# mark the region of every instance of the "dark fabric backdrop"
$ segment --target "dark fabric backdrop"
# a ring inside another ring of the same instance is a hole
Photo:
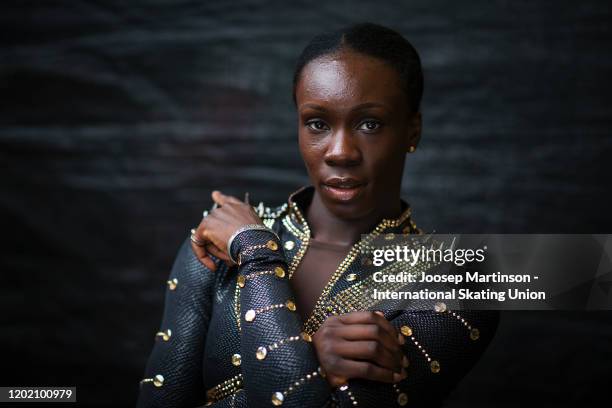
[[[133,406],[144,365],[160,322],[165,281],[176,250],[210,202],[213,187],[238,196],[248,190],[253,200],[276,206],[307,180],[296,145],[296,116],[290,99],[293,63],[305,43],[320,31],[359,21],[373,21],[397,29],[419,49],[425,70],[424,129],[421,145],[405,166],[404,197],[411,203],[418,226],[440,232],[612,233],[610,209],[611,30],[612,14],[608,1],[472,1],[348,2],[100,1],[3,1],[0,10],[0,210],[2,214],[0,309],[1,385],[77,385],[82,406]],[[454,393],[448,406],[560,406],[581,404],[606,390],[611,376],[612,313],[516,313],[505,314],[496,340],[485,357]]]

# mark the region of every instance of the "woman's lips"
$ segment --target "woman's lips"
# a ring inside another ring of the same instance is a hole
[[[354,185],[350,187],[345,187],[335,186],[324,184],[322,185],[324,193],[333,200],[338,201],[347,202],[355,199],[365,188],[365,184]]]

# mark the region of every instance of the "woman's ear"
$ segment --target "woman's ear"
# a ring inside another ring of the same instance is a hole
[[[418,144],[420,140],[421,135],[422,123],[422,117],[421,112],[412,113],[408,121],[408,126],[409,130],[408,141],[407,152],[411,153],[415,151]]]

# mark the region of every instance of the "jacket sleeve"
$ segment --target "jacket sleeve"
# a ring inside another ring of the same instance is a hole
[[[202,370],[203,352],[211,314],[214,273],[200,263],[192,249],[188,238],[182,245],[174,262],[167,284],[162,322],[145,370],[144,378],[141,382],[137,407],[142,408],[162,407],[166,408],[181,407],[193,407],[205,401]]]
[[[326,380],[322,377],[317,358],[310,337],[300,332],[303,322],[296,309],[292,290],[289,283],[286,259],[279,240],[272,231],[248,230],[238,235],[230,248],[233,258],[239,261],[237,281],[240,288],[240,331],[243,379],[245,395],[249,407],[264,407],[279,406],[288,407],[323,407],[330,398],[331,390]]]
[[[319,407],[331,405],[344,407],[363,406],[432,406],[442,401],[478,359],[494,333],[497,322],[497,312],[456,312],[448,310],[403,311],[387,317],[405,338],[403,349],[410,362],[407,379],[396,385],[370,381],[354,380],[337,390],[332,390],[323,376],[310,337],[300,332],[303,322],[297,313],[287,273],[287,263],[278,238],[270,231],[250,230],[239,234],[230,247],[233,258],[239,260],[237,281],[240,288],[240,326],[242,365],[244,380],[244,400],[251,407]]]

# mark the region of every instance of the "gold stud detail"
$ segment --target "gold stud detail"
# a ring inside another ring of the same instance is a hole
[[[346,279],[348,282],[352,282],[352,281],[356,280],[357,276],[356,274],[352,273],[348,275],[347,275]]]
[[[406,326],[402,326],[400,330],[403,335],[407,337],[413,336],[412,335],[412,329],[408,326],[404,325]]]
[[[267,354],[267,350],[266,347],[262,346],[260,346],[256,351],[256,357],[258,360],[262,360],[266,358]]]
[[[470,338],[475,341],[479,339],[480,335],[479,329],[475,328],[472,328],[470,331]]]
[[[170,338],[172,334],[171,330],[169,328],[168,330],[159,332],[156,335],[156,337],[161,337],[163,341],[168,341]]]
[[[400,393],[397,398],[397,403],[401,406],[405,406],[408,402],[408,397],[406,393]]]
[[[284,278],[285,276],[285,270],[281,267],[276,267],[274,268],[274,272],[276,276],[276,277],[280,278]]]
[[[271,250],[274,251],[276,251],[278,249],[278,245],[275,241],[271,240],[270,240],[266,243],[266,247]]]
[[[442,313],[446,311],[447,309],[446,304],[442,302],[436,302],[434,306],[434,310],[439,313]]]
[[[244,275],[238,275],[237,279],[237,283],[240,288],[243,288],[245,285],[246,279]]]
[[[287,309],[293,312],[294,311],[296,310],[296,306],[294,302],[291,300],[287,300],[286,305]]]
[[[237,354],[233,354],[231,359],[232,365],[236,366],[240,366],[241,364],[241,355],[236,353]]]
[[[384,238],[386,239],[384,240],[393,240],[395,238],[395,234],[393,233],[387,233]]]
[[[440,365],[438,361],[434,360],[432,362],[431,360],[430,366],[432,373],[439,373],[440,371]]]
[[[167,281],[167,283],[169,290],[174,291],[177,287],[178,283],[178,279],[174,278],[172,279]]]
[[[323,369],[320,365],[317,369],[318,374],[323,378],[326,378],[326,373],[324,369]]]
[[[304,332],[301,333],[301,338],[305,341],[309,343],[312,342],[312,338],[308,333]]]
[[[279,406],[283,404],[284,400],[284,395],[280,392],[276,392],[272,395],[272,399],[271,399],[274,406]]]
[[[251,310],[253,309],[249,310],[245,313],[245,320],[248,322],[252,322],[255,318],[256,313],[255,310]]]
[[[158,374],[157,376],[156,374],[153,380],[153,383],[155,387],[162,387],[164,383],[164,378],[162,375]]]
[[[284,243],[284,248],[289,251],[294,249],[295,245],[294,241],[289,240]]]

